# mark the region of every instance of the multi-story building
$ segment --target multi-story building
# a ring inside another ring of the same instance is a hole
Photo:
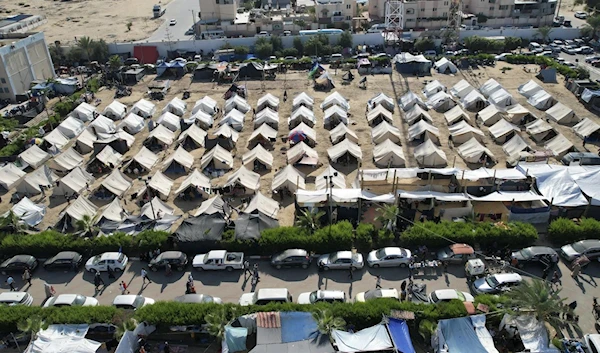
[[[54,67],[52,61],[45,39],[44,32],[34,34],[22,33],[15,33],[5,34],[0,41],[0,99],[8,99],[14,102],[17,95],[22,95],[29,91],[32,82],[50,79],[55,77]]]
[[[231,21],[235,20],[237,12],[237,0],[200,0],[200,15],[202,22],[207,23],[213,23],[225,21]]]
[[[355,0],[315,0],[315,14],[319,28],[335,27],[340,28],[351,25],[352,20],[356,15],[357,4]]]

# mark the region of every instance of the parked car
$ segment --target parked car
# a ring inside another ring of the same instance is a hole
[[[213,297],[208,295],[191,293],[192,294],[186,294],[175,298],[174,301],[182,303],[196,304],[197,303],[211,303],[222,304],[222,299],[218,297]]]
[[[176,269],[180,271],[184,270],[188,263],[187,255],[180,251],[166,251],[161,253],[150,261],[148,265],[149,269],[155,272],[160,269],[164,268],[169,264],[172,269]]]
[[[30,255],[16,255],[0,264],[0,273],[4,275],[13,272],[22,272],[27,268],[31,271],[35,270],[38,265],[38,260],[34,257]]]
[[[579,48],[579,53],[582,54],[590,54],[594,53],[594,49],[588,46],[583,46]]]
[[[355,298],[355,302],[364,302],[377,299],[384,298],[393,298],[399,300],[400,298],[397,289],[391,288],[389,289],[375,289],[364,292],[357,293]]]
[[[405,267],[411,262],[412,255],[410,250],[398,247],[388,247],[375,250],[370,252],[367,258],[367,262],[370,267],[378,268],[379,267]]]
[[[600,60],[596,60],[596,61],[591,62],[591,65],[594,67],[600,67]]]
[[[470,259],[476,258],[475,257],[474,249],[470,245],[466,244],[453,244],[438,251],[437,255],[437,259],[441,261],[445,262],[449,264],[461,264],[466,262]]]
[[[286,31],[283,31],[283,36],[291,36],[292,34],[292,32],[288,30],[284,30]]]
[[[569,244],[562,247],[561,248],[560,254],[569,261],[572,261],[581,256],[585,255],[588,259],[592,260],[598,258],[600,255],[600,240],[592,239],[588,239]]]
[[[70,251],[64,251],[57,254],[44,262],[43,266],[45,270],[62,269],[76,269],[80,267],[83,261],[82,255],[76,252]]]
[[[29,293],[25,292],[16,292],[10,291],[12,292],[8,292],[0,293],[0,306],[4,305],[9,306],[20,306],[18,305],[27,306],[31,306],[33,303],[33,297]]]
[[[552,263],[557,263],[559,259],[558,253],[553,249],[549,247],[543,246],[531,246],[512,253],[511,257],[517,260],[517,263],[520,268],[527,263],[538,263],[546,258],[550,259]]]
[[[574,15],[575,18],[582,19],[586,19],[587,17],[587,13],[583,11],[576,11]]]
[[[205,254],[199,254],[194,257],[192,262],[194,268],[201,270],[223,270],[232,271],[236,269],[240,270],[243,268],[244,258],[244,254],[241,252],[236,252],[234,253],[223,250],[212,250]]]
[[[431,292],[428,296],[429,302],[436,304],[442,302],[446,302],[452,300],[459,300],[462,302],[473,302],[474,298],[471,294],[464,292],[459,291],[452,289],[441,289],[443,290],[438,290]]]
[[[256,291],[257,292],[247,293],[243,294],[240,298],[239,303],[241,306],[258,305],[265,305],[272,302],[279,303],[289,303],[293,302],[293,299],[287,288],[263,288]]]
[[[522,281],[522,277],[516,273],[500,273],[486,276],[486,277],[475,280],[472,285],[472,288],[475,293],[482,294],[494,294],[499,293],[510,290],[512,288],[519,285]]]
[[[584,340],[586,348],[587,348],[586,352],[591,353],[600,353],[600,334],[585,334],[584,336]]]
[[[261,31],[255,35],[257,36],[255,37],[270,37],[270,36],[269,32],[265,31]]]
[[[562,47],[562,51],[565,53],[572,55],[576,54],[576,47],[568,45],[566,45]]]
[[[85,266],[86,270],[93,273],[107,271],[109,266],[113,271],[117,272],[121,272],[125,269],[128,262],[128,258],[125,254],[118,252],[107,252],[102,254],[94,256],[87,261]]]
[[[177,20],[175,19],[171,19],[169,22],[169,26],[173,26],[177,24]]]
[[[113,301],[113,306],[118,307],[116,308],[122,309],[135,310],[147,305],[155,304],[155,299],[145,297],[140,295],[117,295]]]
[[[507,56],[514,55],[511,53],[503,53],[495,56],[495,60],[500,61],[506,61],[507,57]]]
[[[600,60],[600,55],[592,55],[594,56],[589,56],[585,58],[585,62],[588,63],[592,63],[592,62]]]
[[[63,294],[50,298],[45,302],[44,307],[54,307],[77,306],[98,306],[99,304],[98,300],[92,297],[85,296],[77,294]]]
[[[319,268],[324,270],[335,269],[354,269],[352,270],[361,269],[364,267],[363,256],[359,253],[355,253],[351,251],[339,251],[330,254],[326,254],[319,257],[318,264]]]
[[[272,256],[271,261],[271,265],[280,270],[283,267],[301,267],[305,269],[309,267],[312,261],[310,255],[306,250],[302,249],[289,249],[276,254]]]
[[[297,299],[298,304],[314,304],[318,302],[325,302],[329,303],[340,302],[346,302],[346,296],[345,292],[336,290],[317,290],[317,291],[301,293]]]

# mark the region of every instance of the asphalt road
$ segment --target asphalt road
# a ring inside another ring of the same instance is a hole
[[[586,63],[585,60],[586,57],[594,55],[599,55],[598,53],[583,55],[579,54],[575,55],[572,55],[561,52],[558,57],[564,58],[567,61],[574,63],[577,65],[582,66],[587,69],[590,73],[590,80],[600,80],[600,68],[593,67],[592,65]],[[578,60],[578,62],[575,61]]]
[[[46,272],[42,267],[35,271],[32,285],[24,285],[19,275],[14,276],[18,288],[29,292],[34,298],[34,305],[42,305],[45,299],[44,282],[52,284],[58,294],[79,294],[96,297],[102,305],[110,305],[115,297],[120,294],[119,282],[123,280],[127,283],[132,294],[144,295],[159,301],[167,301],[184,294],[187,277],[190,269],[194,277],[196,292],[222,298],[224,302],[237,303],[241,295],[252,291],[250,277],[245,277],[242,271],[226,272],[202,272],[188,268],[186,272],[175,272],[170,276],[166,276],[164,272],[149,272],[152,283],[143,286],[140,271],[144,264],[138,261],[130,261],[126,270],[115,279],[109,280],[105,272],[102,276],[107,285],[96,293],[93,283],[93,275],[87,272],[61,271]],[[399,288],[401,282],[408,278],[408,270],[399,268],[365,269],[354,273],[353,280],[348,277],[349,271],[334,271],[320,272],[314,264],[308,269],[289,269],[277,270],[271,267],[267,261],[259,261],[260,280],[257,288],[288,288],[295,301],[301,293],[320,289],[343,290],[352,301],[357,293],[375,288],[377,274],[382,276],[382,288]],[[573,280],[566,265],[562,262],[558,265],[562,276],[562,295],[567,303],[578,301],[576,312],[580,317],[579,323],[583,333],[596,332],[594,318],[592,314],[592,300],[594,296],[600,297],[600,291],[596,280],[600,274],[600,264],[595,261],[585,268],[578,280]],[[450,288],[469,292],[469,287],[465,278],[463,265],[450,265],[447,274],[438,273],[425,276],[415,276],[415,281],[426,283],[428,292],[438,289]],[[532,265],[525,268],[525,276],[539,276],[542,272],[541,266]],[[8,288],[3,277],[2,292]],[[574,333],[566,332],[568,336]]]
[[[181,0],[172,0],[166,7],[166,12],[159,20],[164,21],[158,29],[148,38],[146,40],[151,42],[162,41],[171,41],[186,40],[193,39],[194,35],[186,35],[185,32],[191,27],[194,22],[198,20],[199,5],[199,1]],[[169,24],[170,19],[174,19],[178,22],[171,27]]]

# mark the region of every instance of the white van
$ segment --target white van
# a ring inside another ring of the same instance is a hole
[[[367,32],[370,33],[380,33],[387,29],[386,25],[384,24],[376,24],[372,26],[371,27]]]
[[[542,46],[539,43],[535,42],[530,42],[529,46],[528,47],[530,51],[542,50]]]
[[[281,303],[289,303],[293,302],[292,297],[287,288],[262,288],[264,289],[259,289],[255,292],[243,294],[240,298],[239,303],[241,306],[260,305],[265,305],[272,302]]]

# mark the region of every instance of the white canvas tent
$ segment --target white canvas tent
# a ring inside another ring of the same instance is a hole
[[[205,152],[201,159],[200,166],[202,170],[210,166],[214,169],[229,169],[233,168],[233,158],[230,152],[225,149],[218,144],[209,151]]]
[[[198,111],[202,111],[207,114],[211,116],[215,114],[217,109],[217,102],[209,96],[206,96],[201,99],[197,101],[196,102],[191,112],[194,116]]]
[[[273,128],[266,124],[263,124],[255,130],[254,130],[249,139],[248,142],[251,143],[255,141],[273,141],[276,139],[277,135],[277,130],[273,129]]]
[[[461,107],[457,105],[448,111],[444,113],[444,116],[446,120],[448,125],[452,125],[460,121],[465,121],[469,122],[471,120],[470,119],[467,113],[463,111]]]
[[[444,57],[434,63],[433,67],[440,73],[445,74],[453,74],[459,71],[458,70],[456,66],[456,65],[446,58]]]
[[[385,120],[391,123],[393,122],[393,114],[382,105],[377,105],[377,106],[369,111],[368,112],[366,116],[367,120],[370,125],[375,124],[384,120]]]
[[[318,153],[314,149],[310,147],[304,142],[299,142],[289,149],[286,154],[288,163],[292,165],[294,164],[317,165],[319,160]]]
[[[553,106],[555,101],[553,97],[550,94],[543,90],[537,92],[527,99],[528,103],[535,107],[536,108],[542,110],[546,110]]]
[[[568,152],[574,147],[570,140],[569,140],[563,135],[559,133],[558,135],[551,139],[545,144],[545,148],[551,150],[556,157],[561,157]]]
[[[121,172],[119,169],[115,169],[102,181],[101,185],[106,189],[113,194],[118,197],[122,197],[125,193],[132,185],[132,180]]]
[[[201,128],[206,130],[213,126],[214,122],[213,116],[207,113],[203,110],[198,110],[189,118],[183,120],[187,124],[193,124],[197,123]]]
[[[442,113],[447,111],[457,104],[452,100],[451,96],[444,92],[439,92],[429,98],[426,104],[430,108]]]
[[[69,216],[71,221],[71,226],[75,227],[77,221],[82,220],[86,215],[92,219],[94,218],[98,210],[98,208],[86,198],[84,196],[80,195],[65,211],[60,218],[62,220],[65,216]]]
[[[543,140],[553,129],[551,125],[541,119],[538,119],[526,125],[526,131],[535,141],[539,142]]]
[[[147,136],[146,142],[150,142],[153,138],[157,142],[165,147],[172,145],[175,139],[175,133],[162,125],[157,125],[155,129]]]
[[[185,114],[187,106],[187,103],[181,99],[177,97],[175,97],[164,107],[162,112],[164,113],[169,112],[178,116],[181,117]]]
[[[600,130],[600,125],[599,125],[590,119],[588,118],[584,118],[584,119],[574,126],[573,129],[577,136],[578,136],[583,139],[584,139],[594,134]]]
[[[374,144],[379,144],[388,139],[397,144],[401,142],[402,134],[399,129],[384,121],[372,129],[372,140]]]
[[[80,167],[76,167],[64,177],[58,181],[56,186],[53,191],[54,195],[63,196],[70,196],[76,194],[80,194],[86,189],[94,182],[95,178],[91,174],[87,173],[84,169]]]
[[[236,143],[239,137],[239,133],[232,128],[228,125],[221,125],[214,133],[215,136],[220,136],[225,138],[229,138],[234,143]]]
[[[293,101],[292,110],[295,111],[299,109],[299,108],[303,106],[307,108],[312,111],[314,103],[314,99],[304,92],[302,92],[295,97],[294,97]]]
[[[495,124],[502,119],[502,113],[494,104],[488,106],[476,114],[476,118],[480,121],[486,126],[491,126]]]
[[[197,169],[194,169],[186,178],[175,192],[175,195],[179,196],[184,193],[191,187],[198,191],[201,190],[203,194],[207,196],[211,194],[212,186],[209,178],[203,174]]]
[[[20,201],[11,208],[13,212],[22,222],[31,227],[33,227],[41,223],[46,213],[46,206],[42,204],[36,204],[26,197],[23,197]]]
[[[458,154],[468,163],[481,163],[487,157],[494,159],[493,153],[483,145],[475,138],[472,138],[461,145],[457,149]]]
[[[76,144],[78,151],[82,153],[82,154],[86,154],[92,151],[93,151],[93,147],[95,140],[96,142],[96,137],[94,133],[88,129],[84,129],[81,134],[77,137]]]
[[[270,93],[265,94],[265,95],[258,99],[257,104],[257,112],[259,112],[265,109],[266,108],[268,108],[274,111],[277,111],[279,106],[279,98],[276,97]]]
[[[116,100],[115,100],[109,104],[104,110],[102,114],[103,115],[113,120],[119,120],[125,117],[127,110],[127,106],[123,104]]]
[[[449,126],[450,140],[456,145],[462,144],[472,139],[476,139],[481,141],[485,135],[482,131],[470,125],[464,121],[462,121],[454,125]]]
[[[236,109],[233,109],[229,111],[228,112],[218,124],[220,126],[225,125],[225,124],[230,126],[235,130],[239,132],[243,129],[244,121],[244,114]]]
[[[97,133],[97,137],[95,142],[94,140],[94,144],[106,145],[111,143],[115,141],[123,142],[126,144],[127,148],[131,148],[135,141],[135,137],[131,135],[123,130],[119,130],[112,134]]]
[[[399,104],[403,111],[407,111],[411,109],[416,105],[420,105],[422,108],[426,108],[425,104],[420,97],[419,97],[414,93],[412,91],[408,91],[407,93],[403,95],[400,99],[400,103]]]
[[[445,152],[437,146],[430,140],[425,140],[424,142],[415,148],[413,154],[419,166],[424,167],[443,167],[447,165],[447,160]]]
[[[518,88],[518,92],[522,95],[527,98],[529,98],[535,94],[536,93],[543,90],[543,88],[534,81],[532,80],[531,80],[526,83],[519,86]]]
[[[473,110],[477,110],[486,106],[488,103],[485,98],[479,91],[473,90],[463,98],[460,100],[460,104],[466,109]]]
[[[490,127],[489,131],[493,139],[498,143],[502,143],[506,142],[507,138],[517,134],[515,133],[521,130],[518,126],[514,125],[503,119],[501,119],[495,124]]]
[[[246,214],[257,213],[261,213],[270,217],[270,218],[277,219],[278,212],[279,208],[279,203],[272,199],[265,196],[261,193],[257,192],[248,205],[242,212]]]
[[[531,112],[520,104],[515,104],[515,105],[508,107],[506,107],[506,119],[510,122],[514,124],[518,124],[522,126],[523,120],[526,116],[531,115]]]
[[[407,125],[411,125],[421,120],[425,120],[429,122],[429,123],[433,123],[433,119],[432,118],[427,111],[426,111],[419,105],[415,105],[412,109],[404,113],[404,120],[409,124]]]
[[[408,137],[409,141],[417,140],[421,140],[423,141],[428,140],[432,140],[435,144],[439,144],[439,129],[432,125],[422,120],[417,123],[409,127],[408,132]]]
[[[497,90],[495,90],[490,96],[489,94],[488,100],[491,104],[495,105],[500,108],[503,108],[516,104],[517,102],[512,96],[509,92],[502,88]]]
[[[546,116],[556,122],[560,124],[570,124],[576,122],[577,118],[573,110],[560,102],[558,102],[553,106],[546,111]]]
[[[258,190],[260,187],[260,174],[254,172],[250,170],[243,166],[240,167],[240,168],[228,177],[227,181],[223,187],[228,187],[236,185],[239,185],[247,189],[254,191]]]
[[[114,121],[102,115],[100,115],[93,121],[88,125],[88,129],[92,131],[94,134],[101,133],[116,133],[116,126]]]
[[[333,105],[326,109],[324,113],[324,117],[323,120],[324,126],[330,126],[336,122],[341,122],[347,125],[348,123],[348,118],[347,111],[337,105]]]
[[[358,137],[355,132],[350,129],[349,127],[344,124],[338,124],[335,128],[330,131],[330,138],[333,145],[344,139],[348,139],[355,143],[358,143]]]
[[[165,172],[168,170],[172,170],[172,168],[179,170],[178,168],[181,167],[186,171],[190,170],[194,162],[194,157],[181,146],[180,146],[163,162],[163,166],[162,170]]]
[[[383,93],[379,93],[368,101],[367,103],[369,110],[371,110],[378,106],[382,106],[386,109],[391,112],[394,112],[395,104],[394,105],[394,100]]]
[[[433,80],[426,84],[423,90],[424,95],[428,98],[434,95],[439,92],[444,92],[446,91],[446,87],[437,80]]]
[[[85,128],[85,124],[80,120],[70,116],[63,121],[59,124],[57,128],[62,134],[68,138],[73,138],[79,135]]]
[[[159,157],[145,147],[143,145],[139,152],[133,157],[132,162],[134,161],[147,171],[150,171],[157,162]],[[133,171],[128,171],[128,173],[135,173],[135,171],[131,170]],[[129,165],[125,167],[129,170]]]
[[[460,99],[461,99],[466,96],[471,92],[475,90],[475,88],[465,80],[463,79],[457,83],[450,89],[450,93],[454,96]]]
[[[123,160],[123,155],[114,150],[110,145],[106,145],[94,158],[104,165],[108,167],[114,168],[119,166]]]
[[[122,129],[131,134],[136,134],[144,128],[145,124],[144,119],[138,115],[130,113],[122,122],[118,124],[117,128]]]
[[[288,118],[288,126],[293,127],[301,123],[304,123],[312,127],[316,124],[316,119],[313,111],[304,106],[301,106],[293,112],[290,118]]]
[[[221,214],[227,216],[226,211],[227,207],[223,199],[220,195],[216,195],[211,198],[204,201],[196,211],[193,216],[198,217],[202,215],[206,215]]]
[[[160,220],[167,216],[174,216],[174,209],[169,206],[158,197],[154,197],[151,201],[143,205],[140,211],[140,216],[148,219],[155,220]]]
[[[315,190],[321,190],[326,189],[329,187],[327,184],[330,179],[331,183],[330,186],[333,188],[346,189],[346,175],[338,171],[329,164],[326,169],[320,174],[315,178]]]
[[[204,147],[207,135],[206,131],[203,130],[195,124],[191,124],[178,138],[178,143],[182,145],[189,145],[189,142],[195,144],[195,147]]]
[[[340,158],[347,154],[352,156],[359,161],[363,160],[362,159],[362,151],[359,146],[355,143],[346,139],[331,147],[327,151],[328,155],[330,159],[335,164],[338,160]]]
[[[7,191],[13,188],[21,179],[27,175],[27,174],[13,164],[13,163],[9,163],[4,166],[0,168],[0,185]]]
[[[17,192],[22,193],[28,195],[36,195],[41,193],[41,187],[49,188],[60,178],[47,166],[43,166],[26,175],[21,181],[16,188]]]
[[[90,121],[94,119],[94,115],[97,111],[95,107],[85,102],[81,102],[73,111],[73,116],[78,119],[82,121]]]
[[[301,173],[295,168],[291,165],[287,165],[287,166],[281,169],[277,172],[273,178],[271,188],[274,192],[282,189],[286,189],[291,192],[294,192],[299,189],[305,189],[305,176]]]
[[[382,167],[400,167],[405,165],[406,161],[402,147],[396,144],[389,140],[386,140],[380,144],[376,145],[373,150],[373,158],[376,165]]]
[[[272,167],[274,158],[272,154],[268,151],[261,145],[257,144],[253,149],[245,153],[242,157],[242,164],[248,166],[252,166],[252,170],[253,169],[255,161],[258,161],[268,169],[270,170]]]
[[[336,91],[325,98],[323,102],[320,106],[320,108],[324,111],[333,106],[338,106],[345,111],[347,111],[350,109],[350,105],[346,98],[344,98],[341,94]]]
[[[316,131],[309,126],[303,123],[303,122],[299,124],[299,125],[292,129],[288,135],[288,138],[292,136],[297,133],[303,133],[305,136],[305,142],[307,139],[310,144],[315,145],[317,144],[316,135]],[[341,125],[346,126],[345,124],[340,124],[337,126]]]
[[[225,102],[225,106],[224,111],[226,114],[235,109],[236,110],[244,114],[251,110],[251,108],[249,104],[248,104],[246,100],[238,95],[234,95]]]
[[[119,224],[125,220],[128,215],[121,205],[120,199],[116,197],[107,205],[103,207],[99,210],[99,215],[97,218],[96,224],[99,224],[104,221],[109,221],[114,222]]]
[[[489,79],[480,87],[480,91],[485,97],[489,97],[491,94],[500,89],[503,89],[501,85],[495,80],[493,79]]]
[[[516,134],[509,140],[503,144],[502,148],[505,153],[511,158],[515,158],[520,155],[522,151],[530,149],[530,147],[520,135]]]
[[[331,335],[339,352],[383,352],[394,351],[394,346],[386,328],[385,324],[377,324],[354,333],[333,329]]]
[[[180,129],[181,125],[180,121],[180,117],[172,113],[167,111],[168,112],[164,112],[158,119],[156,123],[164,126],[170,130],[174,132],[175,132]]]
[[[166,176],[160,171],[156,171],[148,183],[148,188],[152,189],[158,193],[161,199],[167,199],[173,186],[174,181]]]
[[[34,144],[30,147],[18,155],[19,160],[30,167],[35,169],[42,165],[51,158],[51,155],[44,151]]]
[[[62,134],[60,130],[58,128],[51,131],[51,132],[44,136],[44,141],[59,150],[63,149],[66,145],[70,142],[68,138]]]
[[[263,124],[266,124],[276,129],[278,128],[279,120],[279,116],[277,112],[268,107],[267,107],[257,113],[255,117],[254,124],[255,128]]]
[[[143,99],[141,99],[136,103],[135,103],[130,112],[136,114],[145,118],[151,118],[154,114],[156,111],[156,105],[147,100]]]

